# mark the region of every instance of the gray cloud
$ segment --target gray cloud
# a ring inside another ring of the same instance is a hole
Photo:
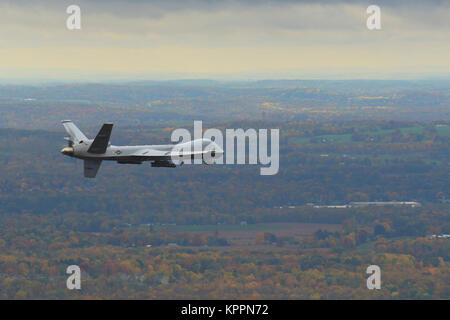
[[[44,10],[61,12],[70,4],[79,4],[87,14],[94,14],[111,15],[118,18],[159,19],[168,14],[197,11],[207,13],[209,12],[247,10],[264,8],[273,9],[287,8],[298,5],[319,6],[357,6],[362,8],[374,4],[378,5],[398,16],[414,18],[416,23],[438,25],[443,23],[443,19],[437,20],[435,15],[429,14],[437,10],[450,10],[450,1],[446,0],[373,0],[125,0],[68,0],[64,1],[58,0],[5,0],[1,2],[12,7],[22,6],[22,10],[44,9]],[[325,26],[327,22],[321,21]]]
[[[128,58],[130,68],[140,69],[132,64],[139,56],[141,65],[151,67],[162,72],[178,63],[173,72],[186,69],[189,65],[211,70],[228,61],[226,70],[235,68],[235,64],[241,64],[241,71],[249,65],[252,70],[285,68],[290,70],[292,66],[302,67],[314,64],[314,68],[342,64],[346,73],[351,65],[358,69],[371,63],[372,68],[392,68],[397,64],[407,66],[423,65],[438,68],[448,66],[450,35],[450,2],[437,0],[424,1],[414,0],[405,1],[371,0],[329,0],[323,1],[295,0],[223,0],[217,1],[195,0],[160,0],[154,1],[132,0],[127,1],[113,0],[49,0],[45,1],[17,0],[2,0],[0,4],[1,37],[0,49],[4,49],[4,65],[10,65],[6,59],[14,60],[15,56],[20,55],[24,62],[37,60],[36,65],[40,65],[42,59],[50,56],[47,66],[58,68],[66,65],[66,52],[72,52],[72,62],[67,64],[79,69],[81,64],[97,61],[88,67],[95,69],[109,57],[109,64],[104,63],[102,68],[115,70]],[[69,4],[79,4],[82,10],[82,31],[70,32],[65,27],[66,9]],[[365,8],[372,3],[382,7],[382,31],[367,31],[365,23],[366,15]]]
[[[2,2],[10,5],[29,6],[41,6],[49,8],[62,7],[72,4],[77,4],[93,8],[101,9],[107,12],[121,15],[126,14],[143,15],[149,13],[139,10],[143,8],[154,8],[155,11],[162,12],[184,10],[216,10],[226,8],[244,6],[251,6],[255,7],[262,6],[269,6],[278,7],[288,5],[303,4],[326,5],[354,5],[367,6],[373,4],[389,8],[400,8],[404,10],[414,10],[418,8],[446,7],[450,6],[449,1],[445,0],[429,0],[425,1],[421,0],[325,0],[71,0],[67,1],[55,0],[3,0]]]
[[[449,17],[450,7],[441,0],[422,1],[352,0],[329,0],[323,1],[295,0],[225,0],[217,1],[195,0],[159,0],[153,1],[133,0],[129,1],[113,0],[77,0],[61,1],[52,0],[40,1],[17,0],[7,1],[6,10],[2,8],[0,14],[3,28],[0,32],[3,42],[19,44],[21,39],[25,39],[27,44],[53,44],[57,41],[59,45],[74,44],[94,46],[99,45],[113,45],[133,47],[160,45],[201,45],[206,46],[251,45],[255,46],[313,44],[311,43],[341,44],[377,42],[392,46],[392,42],[411,41],[446,41],[449,37],[450,21]],[[63,24],[66,18],[65,7],[75,2],[81,6],[83,18],[83,31],[81,35],[71,34],[69,38]],[[376,3],[382,6],[383,33],[367,37],[365,8],[368,3]]]

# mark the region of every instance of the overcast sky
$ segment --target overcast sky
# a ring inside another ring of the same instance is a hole
[[[271,1],[267,0],[215,1],[197,0],[133,1],[106,0],[74,1],[55,1],[0,0],[0,79],[44,79],[84,80],[150,79],[187,78],[248,79],[273,78],[331,78],[336,79],[359,78],[420,78],[434,76],[448,77],[450,73],[450,1],[386,0],[361,1],[353,0],[342,1],[336,0],[319,1],[301,0]],[[66,7],[74,3],[81,7],[81,30],[69,31],[66,27]],[[371,3],[381,7],[382,30],[371,31],[366,28],[367,8]]]

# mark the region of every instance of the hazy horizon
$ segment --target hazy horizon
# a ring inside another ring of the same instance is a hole
[[[290,81],[294,82],[297,81],[327,81],[331,82],[336,81],[372,81],[427,82],[445,82],[450,80],[450,74],[441,75],[437,74],[432,74],[419,77],[396,77],[374,78],[364,78],[354,77],[356,78],[320,77],[316,78],[312,77],[299,78],[293,77],[292,78],[286,77],[261,78],[253,77],[200,77],[174,77],[170,76],[138,77],[118,77],[78,78],[42,78],[38,77],[34,78],[0,78],[0,85],[4,86],[13,85],[23,86],[44,85],[52,86],[53,85],[78,84],[87,84],[91,83],[102,84],[126,84],[151,82],[158,83],[164,83],[191,82],[196,84],[196,85],[209,82],[220,84],[245,83],[255,83],[267,81],[275,82]]]

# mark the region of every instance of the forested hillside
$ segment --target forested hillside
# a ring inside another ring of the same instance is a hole
[[[0,129],[0,298],[272,298],[422,298],[449,298],[449,240],[430,236],[450,233],[449,204],[449,127],[446,121],[430,122],[356,121],[338,122],[290,122],[233,121],[208,123],[203,127],[232,128],[280,128],[280,172],[273,176],[259,176],[259,165],[187,165],[176,168],[151,168],[148,164],[134,165],[104,164],[95,180],[83,179],[81,161],[62,156],[59,151],[64,144],[64,131]],[[113,144],[168,143],[173,126],[115,127],[112,138]],[[82,291],[78,292],[67,291],[65,268],[71,264],[80,265],[83,273]],[[367,291],[365,269],[372,264],[380,265],[383,273],[383,288],[379,291]],[[379,206],[328,208],[322,206],[345,205],[355,201],[417,201],[420,206]],[[85,131],[90,136],[96,135],[97,127]]]

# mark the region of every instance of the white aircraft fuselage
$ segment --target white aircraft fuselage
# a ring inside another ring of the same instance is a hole
[[[218,157],[223,156],[223,150],[215,143],[208,139],[198,139],[186,142],[170,145],[150,145],[120,146],[110,145],[109,140],[113,125],[110,123],[104,124],[95,139],[89,139],[69,120],[62,121],[68,135],[69,146],[62,149],[61,153],[68,156],[84,160],[85,177],[94,178],[103,160],[108,161],[116,161],[122,164],[140,164],[145,161],[152,161],[152,167],[175,167],[183,164],[186,159],[202,159],[204,164],[210,164]]]

